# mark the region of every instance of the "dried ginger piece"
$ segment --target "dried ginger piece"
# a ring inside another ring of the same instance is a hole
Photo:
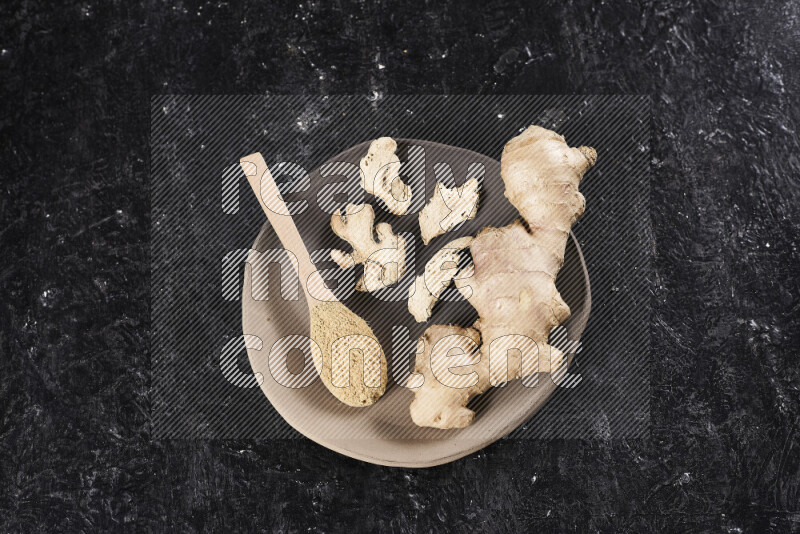
[[[411,188],[403,182],[399,175],[401,164],[399,159],[395,152],[398,144],[391,138],[383,137],[372,141],[366,155],[360,162],[361,187],[368,193],[375,196],[384,202],[389,212],[396,215],[404,215],[410,207],[412,195]]]
[[[374,226],[373,235],[374,213],[373,208],[368,204],[355,205],[348,203],[343,213],[337,209],[331,218],[331,227],[336,235],[348,242],[354,250],[349,254],[339,250],[331,250],[331,258],[343,269],[353,268],[356,264],[364,264],[364,273],[356,284],[356,290],[370,292],[395,284],[406,273],[406,240],[400,236],[393,233],[391,225],[387,223],[380,223]]]
[[[408,310],[418,322],[424,322],[429,319],[435,304],[444,290],[459,273],[458,266],[460,251],[469,246],[473,238],[468,236],[451,241],[447,244],[432,257],[426,265],[423,274],[417,277],[414,285],[409,288]]]
[[[479,184],[477,178],[472,178],[459,187],[449,188],[440,182],[437,183],[434,194],[428,203],[419,214],[419,223],[423,241],[426,246],[434,238],[445,233],[457,225],[476,216],[479,196]]]
[[[427,380],[415,393],[414,423],[439,428],[460,428],[470,424],[474,414],[465,407],[470,398],[487,390],[490,386],[531,374],[559,369],[566,363],[563,353],[547,343],[551,330],[570,316],[570,311],[555,286],[556,277],[563,263],[566,244],[571,226],[583,213],[586,201],[577,188],[584,174],[596,161],[596,151],[588,147],[570,148],[561,135],[543,128],[532,126],[506,144],[501,158],[501,175],[505,183],[506,196],[522,215],[528,227],[518,220],[502,228],[486,227],[477,235],[470,245],[474,267],[473,278],[455,280],[459,290],[469,291],[468,299],[480,316],[473,327],[480,332],[482,341],[480,362],[464,369],[478,373],[478,382],[467,388],[440,387]],[[441,327],[431,326],[423,337],[433,344],[442,332]]]

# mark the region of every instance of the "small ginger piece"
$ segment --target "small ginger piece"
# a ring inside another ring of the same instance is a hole
[[[549,372],[559,369],[566,361],[563,353],[547,343],[551,330],[570,316],[570,311],[555,286],[556,277],[563,263],[566,244],[571,226],[583,213],[586,201],[577,188],[584,174],[596,161],[596,152],[589,147],[570,148],[562,136],[543,128],[532,126],[505,145],[501,161],[501,175],[505,183],[506,196],[522,215],[527,225],[518,220],[502,228],[486,227],[470,243],[474,269],[473,277],[456,279],[455,284],[477,311],[480,317],[473,327],[479,331],[482,339],[480,364],[473,366],[480,379],[467,392],[454,388],[443,389],[426,381],[415,393],[417,398],[436,399],[440,406],[431,408],[425,413],[463,414],[448,425],[430,418],[415,418],[417,425],[456,429],[466,420],[462,411],[470,397],[484,392],[490,386],[538,372]],[[436,397],[425,388],[436,388]]]
[[[460,251],[469,246],[473,238],[468,236],[451,241],[447,244],[432,257],[426,265],[423,274],[417,277],[414,285],[409,288],[408,310],[418,322],[424,322],[428,320],[435,304],[444,290],[459,273],[458,266]]]
[[[469,425],[473,420],[474,412],[465,407],[470,398],[475,395],[476,391],[488,388],[488,368],[484,361],[470,364],[476,359],[476,353],[480,344],[480,334],[475,328],[463,328],[456,325],[433,325],[426,330],[418,343],[423,344],[422,351],[417,358],[414,371],[423,375],[425,383],[415,391],[415,397],[410,407],[410,413],[415,425],[439,428],[462,428]],[[475,373],[479,374],[477,383],[471,384],[476,379],[468,373]],[[468,370],[466,374],[455,374],[456,369],[460,372]],[[447,357],[454,352],[460,352],[457,356]],[[481,384],[481,375],[486,384]],[[482,371],[481,366],[487,367]]]
[[[404,215],[410,207],[412,195],[411,188],[403,182],[399,175],[401,164],[396,152],[397,144],[392,138],[384,137],[372,141],[365,157],[361,159],[360,164],[361,187],[368,193],[373,195],[383,201],[390,213],[397,215]]]
[[[356,290],[361,291],[372,292],[396,283],[406,273],[406,240],[392,232],[392,226],[387,223],[380,223],[374,226],[373,234],[374,214],[373,208],[368,204],[355,205],[349,203],[342,214],[338,209],[331,218],[331,227],[336,235],[348,242],[354,250],[349,254],[339,250],[331,250],[331,258],[343,269],[353,268],[356,264],[364,264],[364,273],[356,284]]]
[[[425,245],[437,236],[445,233],[457,225],[476,216],[478,206],[479,190],[479,183],[475,177],[466,182],[460,187],[448,188],[440,182],[437,183],[434,194],[428,203],[419,214],[419,222],[422,238]]]

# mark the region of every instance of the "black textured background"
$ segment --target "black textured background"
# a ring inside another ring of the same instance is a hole
[[[526,2],[524,8],[510,2],[436,4],[262,3],[63,2],[17,1],[0,3],[1,200],[0,461],[0,531],[191,530],[439,530],[446,525],[462,530],[800,532],[800,412],[798,250],[800,185],[797,91],[800,85],[800,4],[790,1]],[[653,100],[653,217],[655,240],[651,438],[637,441],[505,441],[453,464],[422,471],[383,468],[348,459],[302,439],[283,442],[150,442],[149,437],[148,108],[151,95],[165,93],[267,93],[302,93],[646,93]]]

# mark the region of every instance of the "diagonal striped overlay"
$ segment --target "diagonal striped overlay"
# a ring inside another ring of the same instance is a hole
[[[639,96],[396,96],[372,102],[361,96],[162,96],[151,99],[152,432],[153,438],[290,438],[298,435],[264,398],[244,350],[257,341],[242,338],[241,291],[246,262],[251,266],[254,299],[284,299],[290,305],[301,305],[303,297],[272,263],[292,264],[289,258],[248,252],[265,219],[238,167],[239,157],[261,151],[298,221],[315,210],[326,216],[349,202],[372,201],[379,222],[388,222],[406,237],[415,261],[399,284],[381,291],[379,306],[392,312],[369,318],[371,327],[392,333],[392,326],[406,327],[410,335],[386,343],[387,358],[398,364],[389,371],[396,380],[415,380],[409,373],[418,336],[424,328],[403,311],[408,287],[437,248],[453,238],[476,233],[476,228],[463,224],[424,248],[413,221],[431,194],[438,162],[411,147],[401,157],[404,167],[401,173],[415,192],[410,215],[399,222],[386,214],[357,187],[358,168],[341,161],[319,168],[336,154],[380,136],[428,140],[471,150],[498,160],[504,143],[529,124],[539,124],[563,134],[572,146],[587,145],[598,149],[598,162],[580,185],[588,209],[573,229],[587,263],[592,285],[592,313],[567,377],[541,410],[509,436],[513,438],[633,438],[645,436],[649,426],[650,321],[652,236],[649,211],[650,99]],[[346,302],[363,303],[370,297],[350,291],[358,275],[353,271],[339,271],[328,261],[331,249],[350,250],[334,233],[316,232],[312,259],[339,283],[334,292]],[[470,324],[468,305],[449,287],[430,322],[443,322],[452,309],[463,310],[464,326]],[[271,370],[274,376],[295,388],[314,383],[313,365],[292,373],[292,365]],[[301,356],[306,348],[299,337],[262,341],[269,349]],[[581,281],[574,272],[561,272],[557,283],[562,294]],[[480,204],[479,215],[501,213],[501,199],[488,198]],[[474,399],[469,407],[478,411],[491,401],[491,394]],[[408,439],[436,437],[436,430],[421,429]],[[550,344],[563,349],[569,341],[552,334]],[[454,168],[454,180],[460,184],[466,173]],[[310,194],[301,193],[309,178]]]

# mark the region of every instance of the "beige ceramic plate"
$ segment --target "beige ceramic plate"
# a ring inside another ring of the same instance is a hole
[[[477,413],[473,424],[465,429],[447,430],[420,428],[413,424],[408,409],[414,393],[400,385],[413,367],[415,341],[430,324],[459,324],[467,327],[477,318],[471,306],[463,301],[439,302],[429,323],[418,324],[408,312],[405,296],[415,273],[411,272],[397,285],[378,297],[357,292],[342,301],[371,324],[390,362],[390,383],[385,395],[373,406],[362,408],[347,407],[335,399],[316,376],[310,358],[304,363],[300,350],[291,352],[282,367],[269,359],[270,347],[286,335],[309,335],[308,307],[301,291],[298,300],[280,299],[280,284],[273,283],[268,295],[262,294],[262,278],[268,272],[275,283],[279,280],[279,267],[255,268],[255,287],[253,283],[254,267],[246,265],[242,301],[243,333],[257,336],[263,343],[262,350],[247,349],[252,369],[264,377],[261,388],[273,406],[290,425],[310,439],[341,454],[372,463],[391,466],[426,467],[450,462],[480,449],[513,431],[541,407],[557,387],[547,374],[540,374],[537,387],[518,380],[476,398],[468,406]],[[391,223],[395,232],[403,232],[415,242],[414,258],[418,274],[439,247],[460,236],[473,235],[486,225],[501,226],[519,217],[515,209],[505,199],[497,161],[471,151],[425,141],[399,139],[397,151],[404,165],[404,179],[410,183],[416,198],[426,192],[411,209],[416,211],[432,196],[436,181],[451,175],[460,185],[468,174],[484,176],[478,217],[422,246],[416,213],[401,218],[385,214],[373,197],[365,199],[375,207],[378,220]],[[349,248],[330,231],[330,202],[315,200],[326,198],[334,182],[353,183],[353,170],[342,161],[357,166],[369,143],[362,143],[331,159],[327,163],[311,174],[311,189],[301,197],[311,200],[306,210],[294,218],[309,251],[333,247]],[[589,277],[576,239],[571,235],[556,285],[573,314],[563,325],[570,340],[579,340],[587,322],[591,304]],[[280,242],[266,222],[251,248],[258,251],[280,248]],[[332,262],[317,261],[320,270],[335,268]],[[339,297],[345,289],[344,284],[334,291]],[[298,373],[287,378],[287,370]]]

